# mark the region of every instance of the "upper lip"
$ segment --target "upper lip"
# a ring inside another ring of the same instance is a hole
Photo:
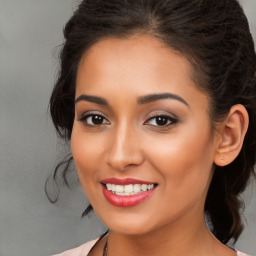
[[[146,181],[130,178],[121,179],[115,178],[107,178],[102,180],[101,179],[100,183],[105,184],[113,184],[120,185],[137,184],[157,184],[154,182]]]

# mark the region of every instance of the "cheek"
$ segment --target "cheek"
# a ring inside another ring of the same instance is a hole
[[[154,141],[149,141],[150,145],[154,145],[154,148],[149,148],[147,158],[150,159],[151,163],[160,174],[162,177],[167,189],[172,189],[181,194],[185,194],[189,191],[198,191],[201,193],[208,185],[211,174],[211,171],[213,163],[213,146],[210,131],[209,129],[199,129],[195,126],[189,126],[189,129],[182,129],[178,130],[172,134],[161,137]],[[153,150],[157,147],[157,151]]]
[[[102,139],[98,136],[89,136],[84,133],[79,125],[74,124],[71,139],[71,148],[74,161],[79,178],[82,186],[87,194],[86,190],[94,183],[99,181],[99,173],[101,169],[101,161],[98,161],[103,157],[100,151],[102,147],[98,146],[102,144]]]

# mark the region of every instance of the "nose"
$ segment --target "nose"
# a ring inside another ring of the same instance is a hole
[[[123,171],[132,166],[138,166],[142,164],[144,160],[143,154],[140,143],[140,137],[138,133],[132,128],[127,125],[123,125],[115,129],[112,133],[109,139],[110,143],[109,144],[107,155],[107,164],[111,166],[114,170]]]

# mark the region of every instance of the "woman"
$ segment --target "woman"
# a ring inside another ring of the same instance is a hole
[[[167,255],[226,256],[245,255],[226,246],[228,240],[237,240],[242,230],[239,195],[245,188],[251,175],[254,174],[256,130],[256,58],[252,39],[244,13],[236,0],[84,0],[67,24],[64,31],[66,41],[62,50],[60,74],[53,91],[50,103],[51,115],[58,134],[63,138],[71,142],[72,155],[82,187],[94,210],[109,229],[108,233],[97,239],[60,255],[123,255]],[[66,171],[71,159],[69,159],[63,174],[65,180]]]

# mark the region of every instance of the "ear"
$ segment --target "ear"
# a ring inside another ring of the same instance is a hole
[[[215,154],[214,157],[214,163],[219,166],[225,166],[231,163],[239,154],[243,144],[244,138],[248,128],[249,120],[248,113],[244,106],[240,104],[232,106],[227,116],[223,122],[218,126],[218,130],[217,132],[220,136],[217,141]]]

